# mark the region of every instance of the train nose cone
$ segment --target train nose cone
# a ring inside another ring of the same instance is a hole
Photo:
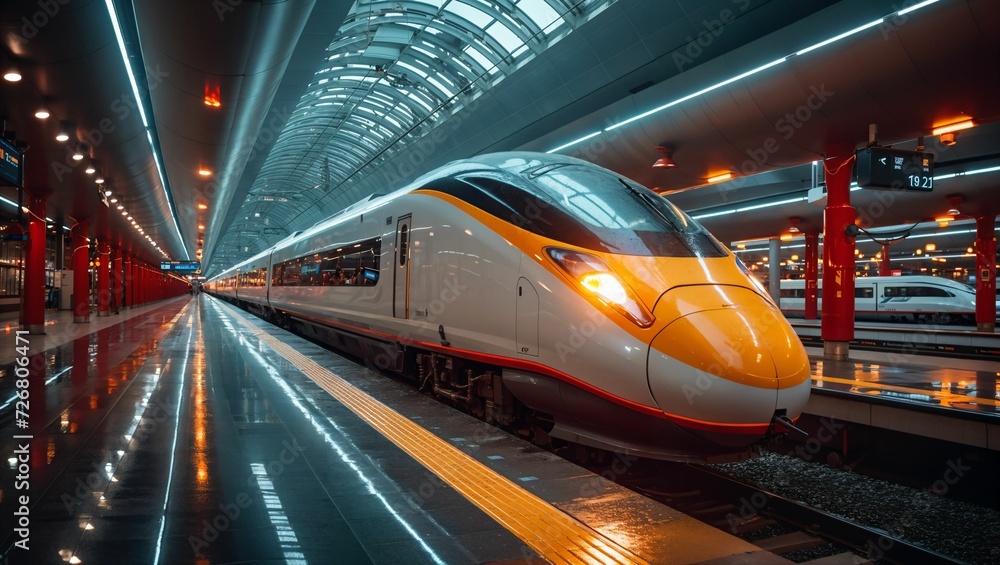
[[[683,415],[697,415],[697,419],[737,426],[767,426],[779,403],[780,389],[800,384],[808,378],[809,365],[805,350],[783,316],[765,299],[747,288],[703,285],[675,289],[662,296],[655,311],[656,318],[673,320],[652,341],[648,364],[650,390],[661,409],[668,413]]]

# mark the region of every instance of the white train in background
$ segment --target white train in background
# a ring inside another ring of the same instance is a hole
[[[926,322],[938,324],[975,323],[975,289],[968,285],[952,280],[939,277],[922,275],[884,276],[860,277],[855,280],[855,318],[860,319],[908,322]],[[780,307],[785,316],[802,317],[805,309],[805,279],[780,280]],[[818,310],[822,309],[822,279],[819,279]],[[1000,315],[1000,302],[996,308]]]

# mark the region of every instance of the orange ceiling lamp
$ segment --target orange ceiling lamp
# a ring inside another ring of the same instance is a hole
[[[205,93],[203,101],[204,105],[211,108],[221,108],[222,105],[221,100],[221,90],[219,86],[211,87],[206,84],[205,89]]]
[[[203,203],[199,203],[198,205],[198,209],[204,210],[208,208],[207,204]]]
[[[203,167],[199,167],[198,174],[205,177],[213,175],[213,171],[207,168],[202,166]]]
[[[663,145],[658,145],[655,149],[663,155],[652,165],[652,168],[659,169],[670,169],[678,167],[677,163],[672,159],[673,148]]]
[[[706,181],[711,184],[731,180],[735,175],[731,172],[726,172],[710,176]]]
[[[969,118],[942,125],[936,125],[932,130],[932,135],[940,135],[954,132],[966,129],[970,129],[976,125],[973,119]]]

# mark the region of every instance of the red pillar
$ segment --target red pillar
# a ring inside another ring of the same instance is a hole
[[[87,237],[88,225],[86,221],[75,223],[72,229],[73,249],[72,259],[74,275],[73,284],[74,323],[89,323],[90,304],[89,243]]]
[[[111,252],[110,245],[106,242],[100,242],[98,246],[97,285],[97,313],[98,317],[105,317],[109,315],[110,307],[110,274]]]
[[[890,246],[887,244],[882,244],[882,255],[880,263],[879,276],[891,276],[890,255]]]
[[[138,304],[141,306],[145,304],[146,300],[145,272],[145,268],[144,264],[140,263],[137,269],[137,295],[139,300]]]
[[[133,278],[132,271],[132,267],[133,259],[127,254],[125,254],[123,259],[124,267],[123,273],[124,277],[123,284],[123,289],[124,293],[123,300],[123,306],[130,308],[133,306],[134,294],[132,287],[132,282]]]
[[[818,233],[813,232],[805,233],[805,310],[804,317],[808,320],[813,320],[817,318],[818,290]]]
[[[124,303],[124,298],[123,293],[124,289],[123,284],[123,257],[121,249],[115,249],[113,252],[111,267],[112,280],[111,284],[112,296],[112,307],[117,314]]]
[[[977,233],[976,248],[976,320],[979,331],[993,332],[995,328],[996,312],[995,308],[996,300],[996,258],[995,215],[985,215],[976,217]]]
[[[26,246],[23,299],[24,303],[22,325],[30,334],[44,334],[45,300],[46,220],[45,198],[32,197],[29,216],[28,239]]]
[[[826,147],[824,164],[828,194],[828,201],[824,216],[824,271],[823,275],[822,336],[824,343],[824,358],[832,360],[847,360],[849,353],[849,343],[854,337],[855,242],[853,237],[848,236],[845,230],[855,222],[856,211],[850,204],[850,184],[853,170],[852,165],[855,149],[850,145],[842,144]]]
[[[139,287],[139,265],[137,259],[133,257],[132,262],[132,277],[131,281],[132,295],[133,301],[132,299],[131,307],[136,307],[140,304]]]

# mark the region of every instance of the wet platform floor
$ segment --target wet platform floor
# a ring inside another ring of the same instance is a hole
[[[28,408],[19,412],[15,365],[4,365],[0,385],[0,450],[11,457],[0,473],[0,523],[4,556],[10,563],[462,563],[543,562],[537,549],[549,543],[523,531],[556,529],[553,520],[584,520],[598,530],[593,545],[623,557],[616,562],[699,563],[781,563],[786,561],[629,491],[435,402],[388,378],[359,377],[357,386],[388,404],[407,408],[407,419],[424,424],[442,440],[491,468],[516,489],[542,499],[552,513],[529,519],[516,510],[493,511],[439,478],[351,410],[265,342],[268,332],[279,333],[306,357],[337,374],[371,374],[350,361],[257,321],[245,321],[232,307],[204,296],[167,302],[148,312],[43,352],[29,352]],[[581,557],[576,533],[568,533],[573,552],[554,546],[544,559],[559,562],[602,562],[601,556]],[[26,496],[26,517],[18,517],[21,496]],[[25,537],[15,530],[20,520],[26,524]]]

